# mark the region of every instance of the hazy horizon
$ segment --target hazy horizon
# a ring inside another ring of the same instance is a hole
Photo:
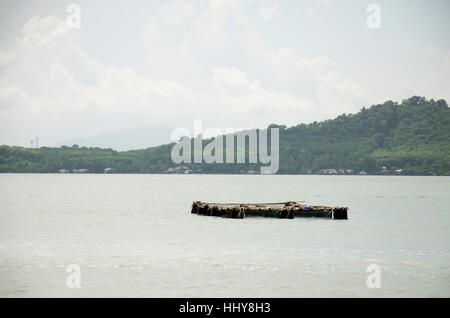
[[[61,140],[53,145],[49,145],[49,147],[57,147],[66,146],[71,147],[75,145],[80,147],[109,148],[118,151],[124,151],[146,149],[172,143],[175,141],[171,139],[171,133],[174,128],[167,125],[144,125],[122,130],[115,130],[106,132],[98,135],[83,137],[74,137]],[[225,131],[212,131],[212,134],[207,135],[203,134],[208,131],[212,127],[202,127],[205,129],[202,132],[204,138],[206,139],[217,136],[225,135]],[[294,127],[300,124],[311,124],[314,122],[310,121],[305,123],[298,123],[291,126],[286,126],[286,128]],[[194,125],[184,127],[192,132],[194,129]],[[323,120],[333,120],[343,114],[330,118]],[[33,147],[36,146],[36,139],[33,139]],[[356,114],[356,112],[345,114],[347,115]],[[237,131],[246,130],[243,128]],[[257,127],[259,128],[268,128],[267,127]],[[376,105],[372,105],[366,108]],[[271,123],[277,125],[277,123]]]
[[[352,1],[312,0],[299,2],[285,1],[175,1],[132,1],[102,2],[78,1],[80,28],[67,25],[74,12],[70,1],[2,1],[0,13],[0,144],[30,146],[30,140],[39,137],[40,146],[55,146],[67,140],[82,140],[122,131],[135,131],[144,126],[192,127],[193,121],[200,118],[207,127],[263,128],[272,123],[288,126],[333,118],[342,113],[357,113],[359,109],[389,100],[398,101],[415,95],[450,101],[450,4],[446,1],[376,1],[380,11],[380,27],[370,28],[366,21],[372,14],[369,8],[373,1]],[[161,138],[171,138],[161,131]]]

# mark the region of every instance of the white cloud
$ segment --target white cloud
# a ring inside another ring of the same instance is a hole
[[[175,26],[179,26],[179,25],[184,23],[187,19],[193,15],[195,10],[193,5],[187,1],[181,0],[176,1],[162,4],[160,8],[159,14],[159,18],[161,22]]]
[[[425,50],[424,54],[427,60],[429,66],[427,68],[423,76],[420,77],[421,83],[417,85],[424,96],[431,96],[436,99],[443,98],[450,102],[450,50],[441,50],[434,47]]]
[[[416,95],[435,99],[444,99],[450,102],[450,50],[440,49],[433,47],[427,47],[415,52],[414,59],[417,64],[415,67],[409,67],[397,69],[389,74],[387,69],[385,74],[378,74],[376,89],[377,102],[381,102],[387,99],[402,101],[400,100]],[[389,97],[386,97],[388,91]]]
[[[333,62],[328,57],[320,56],[311,58],[301,57],[296,54],[293,50],[288,47],[282,47],[276,52],[272,52],[265,47],[262,39],[257,33],[249,33],[248,41],[250,60],[251,60],[269,68],[268,71],[285,74],[298,73],[308,73],[318,75],[327,71],[333,67]]]
[[[151,80],[126,67],[118,67],[100,63],[91,58],[79,47],[76,30],[67,28],[63,22],[55,18],[35,18],[31,19],[24,27],[22,35],[15,46],[6,51],[9,57],[2,65],[2,76],[0,82],[0,122],[2,127],[1,142],[19,143],[26,136],[42,135],[41,140],[53,143],[60,139],[75,136],[87,136],[110,130],[131,127],[171,116],[171,108],[177,103],[182,104],[192,93],[173,81],[161,79]],[[96,78],[95,84],[85,84],[74,76],[76,69],[84,69],[84,75]]]
[[[220,104],[220,109],[226,109],[233,116],[237,115],[240,116],[245,115],[246,121],[251,124],[251,127],[259,127],[274,123],[283,122],[291,125],[296,124],[301,116],[307,114],[313,110],[313,106],[310,102],[300,99],[285,91],[277,92],[272,91],[262,88],[256,80],[249,80],[246,74],[234,67],[230,68],[218,68],[214,69],[214,83],[217,94],[216,102]],[[294,114],[300,117],[293,116]]]
[[[329,7],[331,5],[332,1],[333,0],[318,0],[321,4],[327,7]]]
[[[349,78],[341,76],[334,71],[330,71],[319,77],[316,92],[316,99],[318,108],[329,113],[333,113],[337,114],[345,112],[348,113],[353,113],[363,106],[367,105],[372,101],[365,88],[361,85],[350,80]]]
[[[279,11],[278,4],[272,4],[272,5],[260,7],[260,16],[263,20],[268,21],[272,20],[279,17],[281,15]]]
[[[302,91],[302,87],[297,86],[298,83],[310,83],[314,90],[310,93],[310,103],[315,106],[309,113],[307,119],[322,119],[319,114],[325,114],[329,117],[337,115],[343,112],[357,112],[362,106],[367,105],[372,101],[366,89],[361,85],[344,76],[339,75],[334,69],[334,64],[332,60],[325,56],[320,56],[309,58],[299,56],[291,49],[287,47],[282,47],[277,52],[272,52],[265,47],[262,39],[258,34],[251,33],[249,36],[249,53],[251,56],[250,60],[265,72],[270,74],[272,81],[280,82],[285,87],[297,91]]]
[[[168,123],[173,126],[189,123],[199,118],[218,126],[263,127],[271,123],[292,125],[302,122],[328,118],[345,110],[356,111],[368,98],[368,94],[362,86],[335,72],[333,61],[325,56],[303,57],[287,46],[272,51],[266,47],[261,36],[252,30],[245,12],[246,2],[214,0],[203,6],[195,6],[185,1],[163,4],[140,32],[146,48],[147,65],[139,72],[128,67],[112,65],[94,59],[80,45],[78,30],[67,28],[64,22],[54,17],[33,17],[24,26],[21,35],[13,46],[0,51],[0,66],[2,70],[0,81],[0,143],[26,144],[31,137],[39,134],[42,144],[52,144],[69,137],[84,137],[151,123]],[[245,67],[239,67],[227,57],[234,53]],[[298,84],[303,81],[311,85],[313,89],[299,89]]]
[[[4,101],[0,105],[0,109],[6,110],[15,109],[19,109],[30,102],[29,98],[27,94],[21,87],[15,86],[4,87],[0,92],[0,101]]]
[[[304,9],[306,15],[311,16],[309,17],[315,16],[322,11],[328,9],[331,5],[333,1],[331,0],[316,0],[312,3],[312,7],[308,7]]]
[[[240,96],[244,94],[253,92],[259,90],[259,85],[256,80],[252,81],[248,80],[247,75],[243,72],[239,70],[235,67],[231,68],[215,68],[214,73],[213,80],[215,88],[219,95]]]
[[[225,48],[231,44],[235,45],[242,37],[242,31],[248,29],[248,19],[243,10],[246,1],[242,0],[211,0],[208,4],[199,14],[193,22],[190,29],[186,33],[182,44],[199,53],[205,53],[209,54],[214,51],[220,50]]]

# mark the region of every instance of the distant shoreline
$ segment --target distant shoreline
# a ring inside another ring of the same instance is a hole
[[[165,173],[140,173],[142,172],[133,173],[129,172],[125,173],[99,173],[95,172],[83,173],[69,173],[47,172],[0,172],[0,175],[8,175],[31,174],[36,175],[40,174],[49,175],[154,175],[187,176],[211,175],[216,176],[235,176],[239,175],[246,176],[310,176],[333,177],[395,177],[450,177],[449,175],[383,175],[379,174],[353,175],[335,175],[313,174],[271,174],[273,175],[265,174],[242,174],[238,173],[234,174],[230,173],[193,173],[187,174],[181,173],[177,174]]]
[[[248,131],[248,136],[228,140],[224,138],[216,145],[214,141],[200,138],[201,143],[197,142],[199,151],[196,150],[196,142],[188,139],[185,147],[184,142],[167,144],[140,150],[124,151],[75,145],[56,148],[47,147],[29,148],[13,146],[0,146],[0,172],[65,173],[112,173],[185,174],[258,174],[262,172],[284,175],[385,175],[450,176],[450,110],[445,100],[428,100],[423,97],[414,96],[399,103],[390,101],[362,109],[357,114],[341,115],[334,119],[289,127],[271,124],[266,129],[275,129],[278,142],[275,154],[272,159],[272,150],[266,141],[264,152],[261,147],[254,149],[249,146],[256,143],[256,130]],[[275,171],[260,171],[276,165]],[[262,152],[267,154],[264,160],[258,159]],[[221,147],[216,159],[216,147]],[[235,147],[241,139],[241,148]]]

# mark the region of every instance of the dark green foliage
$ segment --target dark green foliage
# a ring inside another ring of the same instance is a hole
[[[402,174],[415,175],[450,175],[450,111],[444,99],[436,101],[414,96],[398,104],[391,101],[362,110],[356,114],[341,115],[332,120],[303,124],[288,128],[284,126],[270,125],[280,129],[280,174],[301,174],[316,173],[322,169],[352,169],[356,172],[363,170],[370,174],[379,174],[381,166],[385,166],[392,171],[396,169],[402,169]],[[179,166],[172,162],[170,154],[173,144],[169,144],[142,150],[119,152],[109,149],[79,147],[75,145],[71,147],[30,149],[19,147],[0,146],[0,172],[56,172],[60,169],[89,169],[89,172],[102,173],[108,166],[121,173],[164,173],[167,169]],[[198,173],[247,173],[250,169],[259,172],[260,164],[181,164]],[[204,145],[210,142],[205,140]]]
[[[402,174],[423,175],[433,173],[441,175],[450,175],[450,113],[447,103],[443,100],[436,101],[414,96],[404,101],[400,104],[388,101],[380,105],[375,105],[368,109],[363,108],[360,112],[354,115],[342,115],[333,120],[292,127],[280,133],[281,152],[280,156],[281,162],[280,173],[307,173],[309,169],[314,172],[327,168],[364,170],[369,173],[378,174],[382,166],[387,166],[389,170],[402,169]]]

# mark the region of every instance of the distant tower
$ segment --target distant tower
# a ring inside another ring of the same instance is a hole
[[[35,140],[31,139],[31,148],[33,148],[34,141]]]
[[[36,137],[36,148],[40,148],[38,146],[38,137]]]

